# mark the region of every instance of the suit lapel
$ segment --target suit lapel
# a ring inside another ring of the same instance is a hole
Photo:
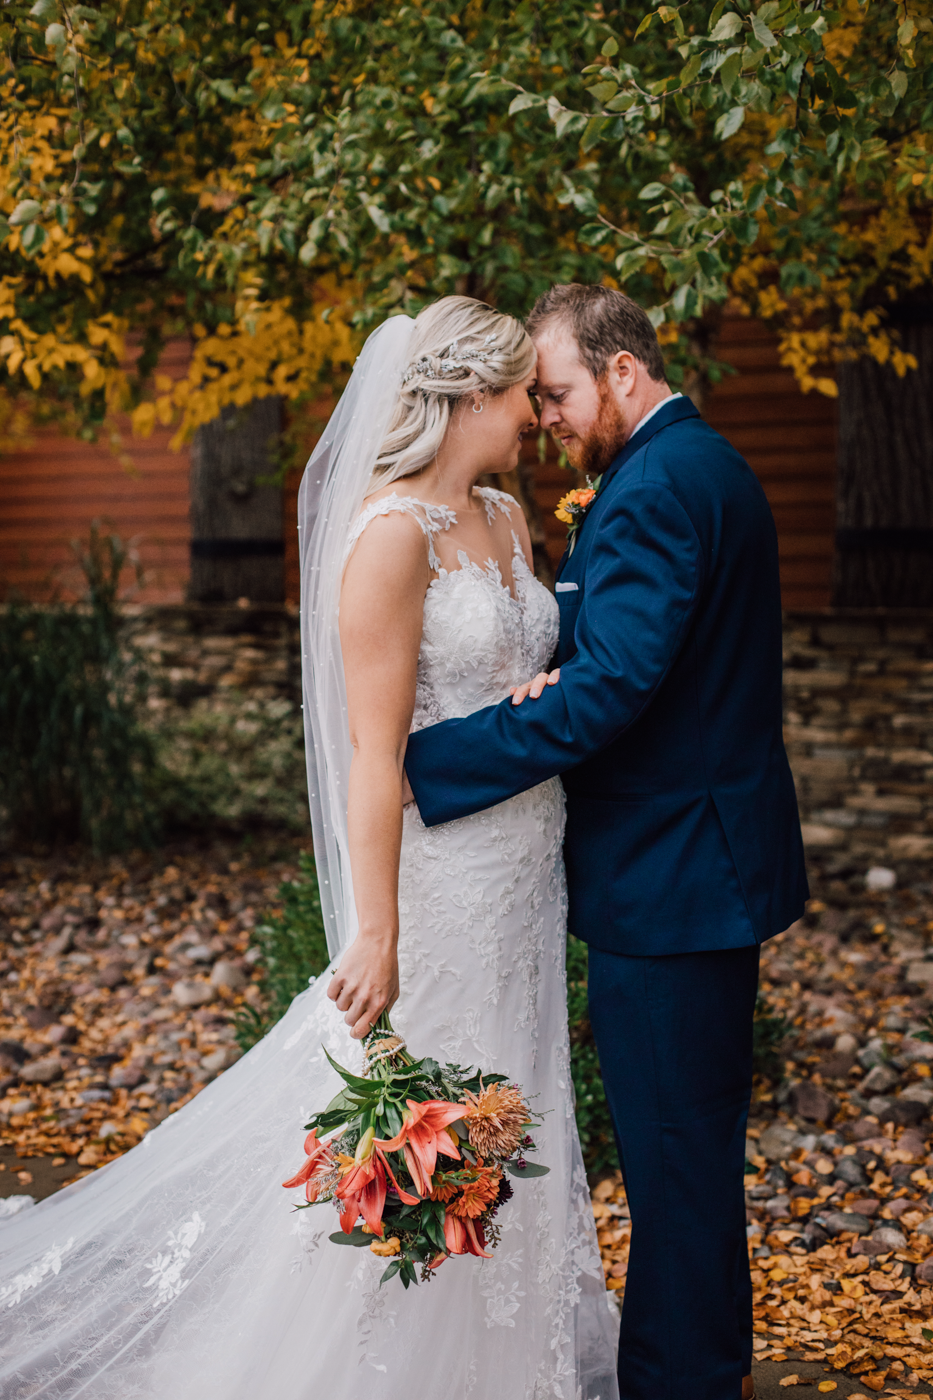
[[[602,496],[610,481],[633,456],[658,432],[670,425],[687,418],[701,416],[689,398],[684,397],[665,402],[649,421],[639,428],[625,444],[621,451],[603,473],[597,497]],[[558,564],[555,578],[559,580],[563,570],[571,556],[567,546]],[[575,534],[576,546],[578,549],[580,536],[596,504],[595,500]]]

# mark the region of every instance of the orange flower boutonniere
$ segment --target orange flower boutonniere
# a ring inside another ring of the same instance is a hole
[[[568,544],[572,552],[576,534],[586,514],[597,494],[601,478],[589,482],[586,488],[575,489],[565,494],[559,502],[555,514],[558,520],[568,525]]]

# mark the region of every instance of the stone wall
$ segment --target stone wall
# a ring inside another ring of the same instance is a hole
[[[785,620],[785,738],[797,785],[807,853],[824,867],[887,865],[933,858],[933,612],[818,611],[788,613]],[[129,609],[128,626],[133,639],[147,655],[157,675],[158,704],[185,706],[201,700],[236,704],[238,695],[256,701],[288,700],[296,709],[300,702],[300,657],[297,610],[291,606],[170,605]]]
[[[126,607],[127,634],[147,658],[157,683],[156,690],[161,699],[183,705],[199,700],[241,694],[257,700],[285,699],[300,704],[301,685],[297,606],[288,605],[190,604]]]
[[[807,854],[842,869],[845,864],[885,865],[926,860],[933,855],[933,613],[910,610],[791,612],[785,618],[785,740],[798,791]]]

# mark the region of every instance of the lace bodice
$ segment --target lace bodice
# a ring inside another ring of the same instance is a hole
[[[447,718],[462,717],[506,697],[511,686],[525,682],[545,666],[555,650],[558,636],[558,608],[551,594],[532,574],[514,529],[512,562],[515,596],[504,583],[498,562],[490,557],[482,566],[458,549],[458,569],[444,569],[434,546],[437,535],[457,525],[454,511],[393,493],[366,507],[356,519],[348,540],[348,554],[373,518],[400,511],[414,518],[427,539],[429,564],[435,574],[425,595],[423,631],[418,666],[413,731]],[[512,496],[489,488],[475,488],[483,500],[490,522],[500,510],[511,520],[511,511],[520,509]]]

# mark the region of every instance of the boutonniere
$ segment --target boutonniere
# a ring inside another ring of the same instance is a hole
[[[569,550],[572,554],[577,533],[600,487],[601,476],[593,480],[588,479],[587,487],[572,490],[564,495],[559,502],[555,514],[558,520],[569,526],[567,538]]]

